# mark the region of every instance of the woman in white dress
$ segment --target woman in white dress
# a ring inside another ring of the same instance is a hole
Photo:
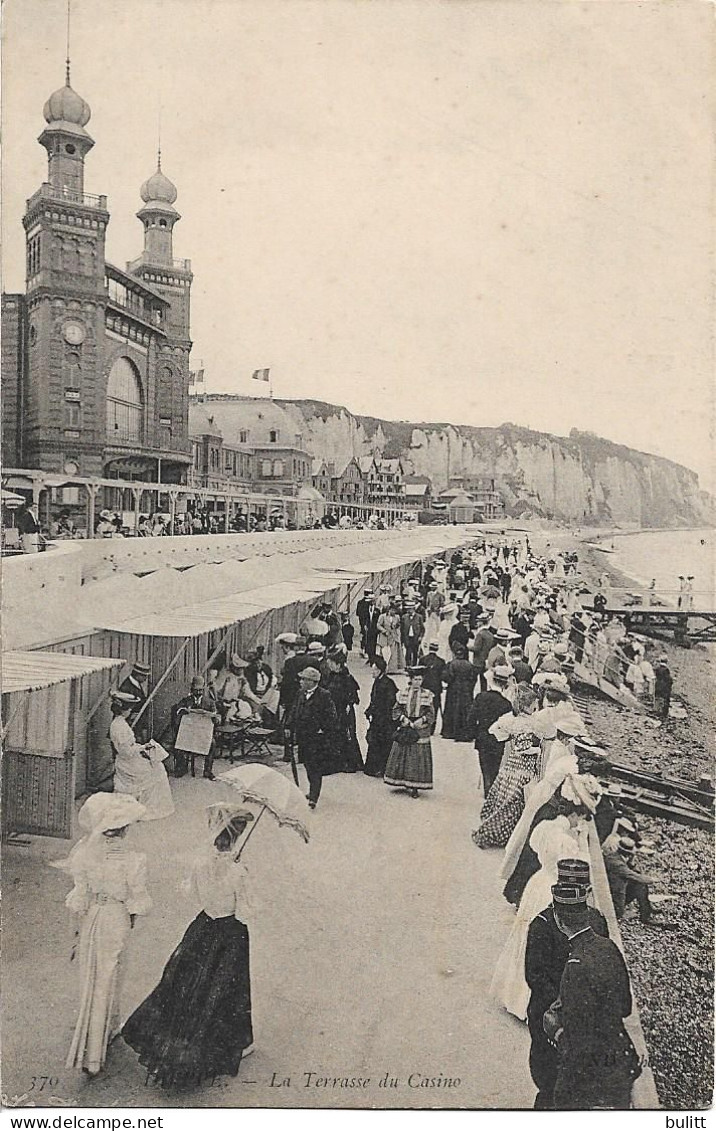
[[[448,664],[453,658],[453,654],[449,642],[450,633],[458,620],[458,606],[454,603],[450,603],[443,606],[440,613],[440,626],[438,632],[438,655]]]
[[[74,886],[66,900],[67,907],[79,917],[72,957],[79,951],[80,1001],[79,1014],[66,1063],[67,1068],[81,1067],[89,1076],[97,1075],[104,1067],[109,1042],[119,1033],[119,1000],[122,954],[136,916],[149,912],[151,902],[146,887],[146,859],[144,854],[126,849],[124,839],[128,826],[144,817],[144,807],[127,794],[97,793],[88,798],[79,813],[79,825],[89,833],[74,847],[68,859],[52,864],[73,876]]]
[[[557,861],[568,858],[589,861],[589,852],[586,820],[588,811],[575,803],[569,813],[537,824],[531,835],[529,844],[538,857],[541,867],[529,880],[524,890],[512,929],[498,961],[490,988],[491,994],[506,1010],[522,1020],[526,1020],[530,991],[525,978],[525,958],[528,929],[533,919],[551,903],[551,886],[557,882]]]
[[[114,766],[114,793],[131,795],[145,807],[144,820],[159,819],[170,815],[175,811],[171,790],[163,762],[169,754],[160,744],[151,741],[143,745],[137,742],[127,717],[136,700],[126,693],[116,692],[112,698],[112,712],[114,716],[109,729],[109,736],[115,761]]]

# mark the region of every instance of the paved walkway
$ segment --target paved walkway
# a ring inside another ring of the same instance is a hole
[[[497,956],[510,928],[512,913],[500,896],[497,875],[501,852],[479,852],[469,840],[478,807],[477,764],[472,746],[434,739],[435,790],[417,800],[360,774],[327,778],[307,846],[288,830],[278,831],[265,820],[246,850],[257,902],[250,929],[256,1053],[242,1064],[239,1075],[192,1094],[192,1106],[286,1106],[531,1108],[534,1092],[527,1068],[527,1029],[489,1000],[487,991]],[[76,1015],[76,967],[68,962],[71,933],[63,904],[68,878],[45,864],[67,854],[67,842],[34,839],[30,848],[8,848],[4,868],[5,900],[3,1090],[9,1102],[24,1095],[26,1103],[91,1106],[185,1106],[187,1098],[147,1086],[134,1054],[120,1040],[112,1047],[105,1076],[89,1083],[63,1066]],[[227,785],[185,778],[171,781],[178,809],[172,818],[135,827],[129,834],[133,845],[147,853],[154,909],[137,923],[128,947],[122,1004],[126,1014],[155,986],[167,958],[197,910],[180,888],[188,860],[203,834],[203,806],[226,795]],[[369,678],[365,663],[357,658],[351,665],[362,686],[362,707],[367,703]],[[365,1087],[325,1086],[318,1079],[370,1079]]]

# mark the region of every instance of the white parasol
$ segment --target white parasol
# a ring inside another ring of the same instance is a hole
[[[308,811],[305,797],[292,781],[276,770],[258,763],[248,763],[237,767],[217,776],[219,780],[224,781],[238,791],[244,800],[258,804],[263,807],[244,842],[245,845],[264,811],[268,811],[275,819],[280,827],[289,827],[299,834],[306,843],[310,839],[306,820]]]

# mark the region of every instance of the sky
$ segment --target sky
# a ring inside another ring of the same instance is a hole
[[[97,143],[86,159],[85,191],[108,195],[107,257],[121,267],[142,250],[139,186],[154,171],[160,119],[163,169],[178,187],[174,255],[192,260],[192,366],[205,365],[207,391],[255,394],[254,369],[271,366],[274,396],[314,398],[344,405],[356,412],[393,419],[496,425],[508,421],[564,436],[575,426],[696,469],[705,488],[716,489],[713,436],[714,100],[713,16],[710,3],[443,0],[71,0],[72,84],[93,109],[87,129]],[[23,207],[46,177],[46,154],[38,144],[44,100],[65,80],[66,0],[4,0],[3,231],[5,291],[24,290]]]

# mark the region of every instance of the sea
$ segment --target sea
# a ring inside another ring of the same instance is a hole
[[[712,528],[699,529],[642,531],[628,534],[609,536],[599,541],[602,546],[614,549],[614,553],[605,555],[605,561],[623,571],[639,583],[647,586],[655,578],[657,594],[670,604],[676,604],[679,590],[679,575],[693,575],[694,608],[716,609],[716,530]]]

